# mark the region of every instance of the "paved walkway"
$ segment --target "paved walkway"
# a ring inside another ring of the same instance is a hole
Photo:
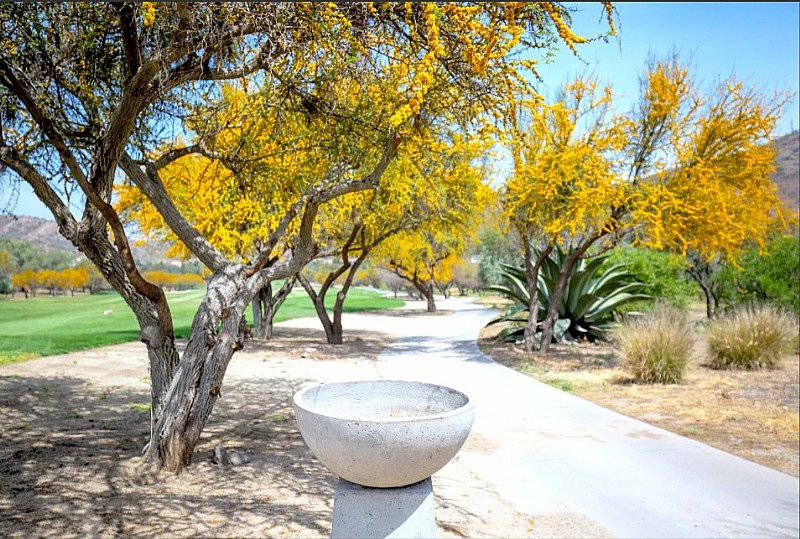
[[[466,392],[477,402],[477,417],[469,440],[458,456],[458,467],[492,486],[501,499],[525,515],[576,515],[587,519],[605,534],[618,537],[698,538],[721,537],[799,537],[798,479],[616,413],[546,385],[493,362],[479,351],[475,342],[478,332],[494,313],[460,298],[438,304],[441,310],[454,310],[451,315],[410,317],[386,330],[401,337],[379,357],[378,370],[382,378],[412,379],[448,385]],[[358,325],[359,316],[352,315],[346,326]],[[469,450],[478,443],[482,451]]]

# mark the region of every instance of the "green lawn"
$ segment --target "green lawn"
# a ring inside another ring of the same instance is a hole
[[[0,299],[0,364],[43,356],[51,355],[138,340],[139,329],[133,313],[115,292],[95,295],[71,297],[67,296],[6,299]],[[187,337],[193,317],[205,291],[201,289],[167,294],[175,323],[177,337]],[[352,289],[345,303],[345,312],[351,312],[398,307],[404,304],[401,300],[386,298],[374,291]],[[275,322],[306,316],[315,316],[315,312],[306,292],[297,289],[287,299],[276,316]],[[332,302],[335,296],[329,292],[328,297]],[[247,320],[252,320],[250,312]]]

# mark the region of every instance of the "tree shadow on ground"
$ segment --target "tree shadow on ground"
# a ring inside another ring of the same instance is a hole
[[[146,391],[93,385],[81,379],[0,376],[0,431],[4,433],[0,451],[0,517],[5,533],[19,537],[61,535],[131,535],[139,537],[187,536],[315,536],[329,535],[334,477],[310,455],[296,427],[291,407],[291,395],[306,381],[286,378],[230,382],[210,419],[195,452],[192,465],[180,475],[142,473],[139,469],[141,449],[147,441],[149,425],[148,396]],[[211,463],[214,446],[221,441],[229,451],[241,451],[251,460],[243,466],[223,466]]]
[[[350,359],[355,358],[374,359],[393,339],[387,334],[371,331],[349,331],[345,328],[343,336],[343,343],[335,345],[327,343],[324,331],[320,328],[307,328],[275,327],[273,333],[273,338],[268,340],[254,339],[247,340],[245,347],[248,352],[271,354],[292,358],[300,357],[314,359]]]

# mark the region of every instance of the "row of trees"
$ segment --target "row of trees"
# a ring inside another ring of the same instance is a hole
[[[229,360],[246,338],[242,320],[251,304],[258,334],[268,334],[273,313],[297,281],[313,299],[330,342],[341,342],[341,306],[367,258],[409,281],[435,310],[433,291],[459,271],[458,258],[481,232],[478,225],[496,195],[487,185],[497,177],[491,150],[502,140],[512,154],[513,174],[503,189],[500,212],[524,251],[527,284],[535,283],[543,257],[558,248],[570,254],[552,292],[561,294],[569,272],[582,258],[624,241],[682,252],[734,255],[743,241],[763,237],[777,199],[768,178],[773,156],[767,143],[782,103],[732,80],[703,93],[676,59],[652,63],[643,76],[640,103],[627,114],[614,111],[611,90],[586,77],[572,82],[549,104],[534,89],[536,61],[559,43],[574,49],[585,41],[569,28],[569,10],[557,3],[120,3],[2,4],[0,34],[6,52],[0,55],[0,156],[5,178],[23,179],[51,211],[61,230],[94,264],[135,313],[149,357],[152,406],[151,436],[144,458],[153,465],[176,471],[186,466],[218,396]],[[132,259],[128,234],[133,226],[138,234],[172,243],[174,255],[195,256],[210,272],[206,295],[197,312],[185,351],[179,354],[164,289]],[[332,260],[316,289],[301,271],[311,260]],[[542,328],[546,348],[557,313],[547,311]],[[332,316],[323,306],[337,279],[340,283]],[[85,201],[80,220],[70,213],[67,198]],[[534,285],[528,337],[538,324]],[[600,3],[613,34],[612,6]]]
[[[37,294],[37,290],[44,289],[51,295],[66,293],[72,295],[79,290],[94,293],[110,288],[98,270],[85,259],[76,261],[76,257],[68,252],[56,249],[43,249],[25,241],[16,241],[0,237],[0,294],[13,294],[17,291],[24,293],[26,298]],[[192,272],[177,272],[176,268],[168,267],[171,271],[152,269],[143,272],[147,279],[163,288],[180,290],[204,285],[205,281],[200,274]]]
[[[156,271],[152,270],[143,273],[144,278],[153,283],[165,289],[180,290],[184,290],[202,286],[206,283],[201,275],[194,273],[176,273],[161,271]]]
[[[90,272],[85,268],[68,268],[61,270],[24,270],[11,276],[10,281],[13,293],[14,288],[21,290],[27,298],[31,296],[35,297],[37,289],[45,288],[50,295],[56,295],[60,292],[69,292],[72,296],[76,290],[88,289],[90,282]]]
[[[459,222],[470,223],[469,208],[482,198],[480,156],[494,119],[508,116],[515,96],[534,91],[529,81],[536,61],[516,55],[523,51],[543,55],[559,42],[571,47],[586,41],[570,31],[568,10],[558,3],[122,3],[0,5],[0,108],[0,155],[5,181],[22,178],[52,212],[61,233],[87,256],[135,313],[149,357],[152,406],[151,436],[144,459],[157,467],[178,471],[186,465],[217,398],[230,357],[243,343],[242,319],[249,304],[271,295],[270,282],[295,276],[310,260],[324,253],[342,261],[337,272],[347,276],[373,249],[385,249],[392,267],[430,288],[424,271],[435,271],[464,238],[449,236]],[[206,296],[199,307],[185,351],[179,355],[164,289],[147,279],[133,260],[125,221],[136,222],[143,233],[173,240],[177,249],[192,253],[211,273]],[[426,252],[425,265],[411,264],[406,254],[420,251]],[[79,219],[68,208],[76,199],[85,204]],[[114,184],[120,170],[127,178],[124,185]],[[604,2],[602,8],[611,20],[612,6]]]
[[[52,270],[59,271],[75,265],[75,256],[65,251],[57,249],[44,249],[26,241],[16,241],[9,238],[0,238],[0,293],[6,294],[10,292],[12,287],[11,278],[14,274],[24,270]]]
[[[774,169],[775,151],[769,140],[788,96],[748,87],[733,77],[705,90],[695,81],[688,66],[675,57],[651,61],[641,77],[641,95],[632,110],[620,112],[614,108],[612,89],[589,77],[580,77],[564,86],[560,96],[550,104],[540,99],[521,100],[509,128],[508,142],[515,168],[503,196],[503,215],[523,246],[526,282],[530,295],[528,323],[525,334],[526,350],[534,351],[536,330],[541,327],[541,351],[546,351],[551,343],[561,297],[574,267],[583,259],[619,245],[632,244],[691,256],[696,265],[716,258],[735,261],[749,241],[762,246],[770,231],[785,225],[785,211],[769,175]],[[568,253],[547,303],[549,308],[540,321],[537,283],[542,265],[555,250]]]
[[[4,237],[0,237],[0,272],[7,275],[21,269],[51,269],[60,270],[75,265],[76,257],[72,253],[59,249],[42,247],[28,241],[18,241]]]

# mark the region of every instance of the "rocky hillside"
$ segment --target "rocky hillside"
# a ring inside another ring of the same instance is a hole
[[[61,236],[55,222],[31,216],[16,216],[0,215],[0,238],[6,237],[16,241],[27,241],[39,247],[66,251],[76,256],[83,256],[70,242]],[[142,263],[148,264],[166,262],[170,262],[164,256],[164,250],[150,245],[144,247],[133,246],[132,251],[135,259]]]
[[[775,142],[778,152],[776,160],[777,169],[773,176],[773,181],[777,184],[781,196],[790,207],[796,210],[800,210],[800,131],[794,131],[794,132],[778,138]]]
[[[24,216],[13,217],[5,215],[0,215],[0,237],[5,237],[17,241],[27,241],[39,247],[53,248],[70,252],[76,256],[80,255],[79,251],[67,240],[60,235],[55,222],[42,219],[36,217]]]

